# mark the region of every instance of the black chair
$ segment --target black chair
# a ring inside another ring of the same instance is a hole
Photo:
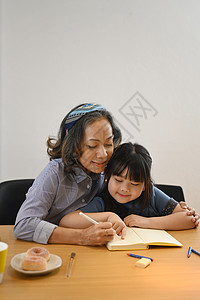
[[[26,197],[26,194],[28,190],[33,183],[34,179],[15,179],[17,180],[13,180],[5,181],[0,183],[0,225],[14,225],[17,213],[20,207],[24,201]]]
[[[174,199],[179,202],[181,201],[185,201],[185,199],[182,187],[181,186],[171,185],[159,184],[155,184],[155,186],[166,194]]]

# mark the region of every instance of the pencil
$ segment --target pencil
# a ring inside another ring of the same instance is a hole
[[[89,221],[94,224],[99,224],[99,223],[85,214],[81,212],[79,212],[79,216],[80,215],[85,218]],[[119,238],[120,238],[120,236],[116,234],[114,235]]]
[[[197,251],[193,249],[191,251],[196,254],[200,256],[200,253]]]
[[[153,260],[153,259],[149,257],[138,255],[130,253],[127,253],[128,256],[138,258],[146,258],[151,260],[152,262]]]
[[[187,255],[188,259],[191,255],[191,253],[192,247],[189,247]]]
[[[99,223],[85,214],[81,212],[79,212],[79,215],[83,216],[85,218],[89,221],[94,224],[99,224]]]

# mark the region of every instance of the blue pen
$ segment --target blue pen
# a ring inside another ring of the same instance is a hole
[[[191,251],[196,254],[200,256],[200,253],[193,249]]]
[[[127,253],[128,256],[138,258],[146,258],[151,260],[152,262],[153,260],[153,259],[149,257],[138,255],[130,253]]]
[[[189,247],[187,255],[188,259],[191,255],[192,247]]]

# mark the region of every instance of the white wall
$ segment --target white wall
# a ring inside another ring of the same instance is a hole
[[[45,143],[48,135],[56,135],[61,120],[72,106],[88,101],[100,103],[108,108],[123,127],[124,139],[139,142],[148,148],[153,158],[153,177],[156,182],[182,185],[188,202],[200,211],[199,190],[200,141],[199,136],[200,126],[199,121],[200,103],[199,99],[200,89],[199,80],[200,58],[200,2],[195,0],[45,0],[1,0],[1,92],[1,158],[1,181],[16,178],[35,178],[48,161]],[[138,107],[138,101],[142,101],[146,115]],[[133,112],[141,116],[136,124]]]

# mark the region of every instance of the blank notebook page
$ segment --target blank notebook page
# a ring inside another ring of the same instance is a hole
[[[157,243],[161,242],[170,243],[168,244],[173,243],[177,244],[177,240],[175,239],[169,234],[164,230],[149,229],[137,228],[132,228],[136,234],[138,234],[141,238],[141,239],[147,243]],[[180,244],[181,246],[181,243]]]

